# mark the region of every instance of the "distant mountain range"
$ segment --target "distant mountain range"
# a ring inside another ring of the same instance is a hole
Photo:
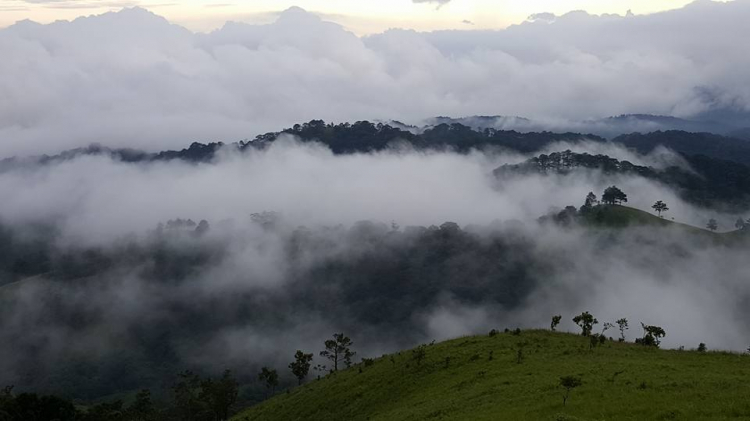
[[[149,162],[179,160],[192,163],[210,162],[221,148],[235,149],[240,152],[267,147],[284,135],[292,135],[304,142],[317,142],[329,147],[334,154],[366,153],[401,148],[410,148],[418,150],[450,150],[463,154],[476,149],[495,149],[535,155],[556,142],[588,142],[620,144],[645,155],[661,145],[681,154],[694,172],[675,166],[662,170],[638,166],[603,155],[574,154],[569,151],[535,157],[524,163],[502,169],[503,173],[517,173],[541,168],[540,163],[551,164],[550,168],[543,166],[546,172],[551,169],[559,172],[564,167],[552,165],[556,162],[577,167],[598,168],[608,171],[635,173],[675,188],[685,200],[704,206],[722,205],[739,211],[750,206],[750,141],[716,134],[672,130],[621,135],[609,140],[596,134],[539,132],[524,132],[487,127],[480,130],[479,125],[521,123],[530,121],[516,118],[501,120],[495,117],[474,117],[460,120],[475,127],[439,118],[434,120],[435,125],[419,130],[379,123],[362,122],[337,124],[328,124],[318,119],[280,131],[259,135],[253,140],[229,144],[217,143],[194,143],[185,149],[150,153],[131,149],[114,149],[96,145],[67,151],[56,155],[5,159],[0,162],[0,172],[63,161],[83,155],[105,155],[122,162]],[[624,121],[634,117],[613,118],[612,121]]]
[[[709,133],[745,139],[750,141],[750,115],[734,113],[732,118],[721,118],[721,115],[714,113],[703,118],[689,119],[647,114],[629,114],[605,118],[580,121],[563,120],[555,121],[539,121],[521,117],[503,116],[472,116],[459,118],[439,117],[426,120],[421,130],[443,124],[461,124],[477,130],[491,129],[502,130],[513,130],[523,132],[536,132],[543,131],[588,133],[611,139],[624,134],[674,130],[698,133]],[[405,128],[417,129],[417,126],[401,126]]]

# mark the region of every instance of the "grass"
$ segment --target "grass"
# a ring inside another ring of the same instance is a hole
[[[493,337],[485,336],[467,337],[427,346],[425,360],[418,366],[410,350],[393,355],[395,363],[387,356],[380,357],[369,367],[359,364],[274,397],[235,416],[232,421],[269,420],[616,420],[737,420],[750,418],[750,356],[728,353],[662,350],[612,340],[590,351],[588,338],[572,334],[535,330],[519,334],[501,333]],[[563,406],[564,389],[559,385],[562,376],[580,376],[583,384],[571,391],[567,404]],[[518,362],[518,348],[523,348],[522,362]]]

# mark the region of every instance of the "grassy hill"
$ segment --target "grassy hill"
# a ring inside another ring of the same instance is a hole
[[[746,237],[745,232],[736,230],[722,233],[710,231],[702,227],[698,227],[675,221],[665,217],[660,217],[651,213],[625,206],[617,205],[601,205],[594,208],[590,213],[583,215],[583,221],[590,226],[596,227],[615,228],[624,228],[632,226],[651,226],[657,228],[667,228],[676,229],[688,234],[694,235],[700,238],[725,243],[729,241],[743,239]]]
[[[232,421],[257,420],[616,420],[673,419],[696,420],[750,419],[750,356],[728,353],[664,350],[611,341],[590,350],[588,338],[572,334],[536,330],[490,336],[466,337],[426,346],[426,359],[418,365],[411,350],[377,359],[368,367],[360,364],[279,395],[234,417]],[[563,405],[563,389],[559,386],[560,376],[580,376],[583,384],[571,392],[567,405]]]

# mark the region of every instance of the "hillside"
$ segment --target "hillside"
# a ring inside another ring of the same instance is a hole
[[[648,226],[673,228],[682,230],[686,233],[699,235],[708,238],[720,238],[727,234],[715,233],[705,229],[674,221],[664,217],[663,218],[648,212],[626,206],[618,205],[612,206],[596,206],[590,213],[583,215],[585,222],[595,227],[622,228],[630,226],[644,225]]]
[[[585,420],[589,419],[628,420],[659,419],[750,419],[750,384],[746,380],[750,370],[750,357],[738,354],[654,349],[633,344],[609,341],[590,351],[588,339],[577,335],[536,330],[487,336],[466,337],[426,346],[426,359],[418,366],[411,350],[376,359],[370,368],[360,364],[277,396],[234,417],[233,421],[256,420],[498,420]],[[582,385],[571,392],[567,405],[563,406],[563,390],[559,385],[560,376],[581,376]],[[518,349],[522,349],[522,361],[518,362]]]

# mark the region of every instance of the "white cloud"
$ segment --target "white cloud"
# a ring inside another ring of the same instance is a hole
[[[315,118],[337,121],[365,119],[393,119],[413,121],[437,115],[521,115],[544,120],[581,119],[638,112],[688,116],[711,109],[731,108],[747,113],[750,87],[745,83],[750,62],[741,40],[750,38],[750,30],[745,23],[750,13],[748,2],[699,2],[679,10],[644,16],[593,16],[578,12],[557,17],[553,23],[538,20],[499,31],[457,31],[422,33],[397,29],[363,39],[300,9],[291,9],[270,25],[227,24],[221,31],[198,35],[138,8],[43,26],[24,21],[0,32],[0,156],[60,150],[95,143],[151,149],[180,148],[192,141],[234,141]]]

